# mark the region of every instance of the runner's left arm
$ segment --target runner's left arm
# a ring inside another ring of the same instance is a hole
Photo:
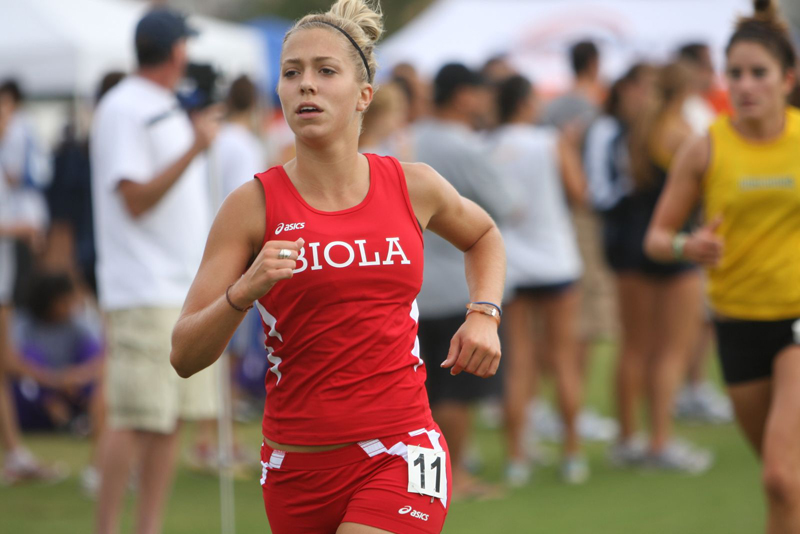
[[[436,233],[464,252],[466,278],[472,302],[483,301],[500,305],[505,281],[506,261],[504,244],[497,225],[487,213],[475,203],[459,195],[453,186],[429,166],[422,164],[403,164],[412,203],[416,215],[422,226]],[[501,355],[496,319],[480,313],[470,313],[452,340],[449,353],[442,366],[450,369],[453,376],[463,371],[483,377],[493,376],[497,370]]]

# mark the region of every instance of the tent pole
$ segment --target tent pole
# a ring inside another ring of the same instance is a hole
[[[235,534],[235,508],[233,474],[234,465],[233,446],[232,410],[230,388],[229,356],[224,352],[217,363],[218,368],[220,411],[218,422],[218,455],[220,488],[221,534]]]
[[[219,413],[218,422],[218,466],[220,489],[221,534],[235,534],[235,496],[233,476],[234,463],[233,452],[233,430],[229,355],[224,351],[216,363],[218,374]],[[208,163],[208,180],[212,207],[214,215],[219,209],[223,200],[223,194],[221,177],[216,170],[213,150],[209,150],[207,155]]]

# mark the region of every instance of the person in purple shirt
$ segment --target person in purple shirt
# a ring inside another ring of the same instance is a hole
[[[43,384],[32,378],[20,378],[14,387],[19,418],[23,427],[41,427],[70,430],[77,433],[91,432],[96,446],[102,432],[104,417],[104,402],[102,397],[103,345],[96,329],[91,327],[90,321],[81,316],[78,292],[67,274],[42,274],[34,280],[26,312],[19,314],[14,326],[15,349],[25,366],[39,369],[52,379]],[[83,474],[84,479],[95,478],[89,467]]]

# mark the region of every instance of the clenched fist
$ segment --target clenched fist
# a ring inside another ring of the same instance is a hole
[[[293,241],[281,241],[275,240],[266,242],[256,258],[244,275],[231,288],[229,294],[232,302],[238,306],[244,308],[267,293],[273,286],[282,280],[291,278],[296,267],[296,262],[300,251],[304,244],[303,238]],[[284,260],[279,257],[280,251],[285,249],[290,252],[289,257]]]
[[[722,223],[722,216],[717,218],[691,234],[684,245],[683,254],[685,258],[695,263],[712,268],[717,266],[722,257],[724,247],[724,243],[722,238],[716,235],[716,231]]]
[[[487,378],[495,375],[500,362],[501,352],[497,323],[494,318],[478,313],[470,313],[451,341],[449,352],[441,367],[451,369],[451,375],[456,375],[464,371],[483,378]]]

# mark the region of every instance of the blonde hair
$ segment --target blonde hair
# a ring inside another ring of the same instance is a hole
[[[294,32],[302,29],[315,28],[327,29],[339,33],[331,25],[341,29],[352,38],[353,43],[349,43],[351,50],[351,58],[356,66],[359,77],[362,81],[369,83],[373,82],[378,65],[375,56],[375,47],[384,30],[380,5],[367,0],[338,0],[327,13],[310,14],[297,21],[291,29],[285,35],[284,44]],[[364,54],[362,59],[359,49]]]
[[[390,82],[385,84],[381,84],[380,88],[375,91],[373,99],[363,119],[363,130],[368,132],[375,122],[379,121],[388,113],[395,111],[405,105],[406,98],[400,86],[395,82]]]

